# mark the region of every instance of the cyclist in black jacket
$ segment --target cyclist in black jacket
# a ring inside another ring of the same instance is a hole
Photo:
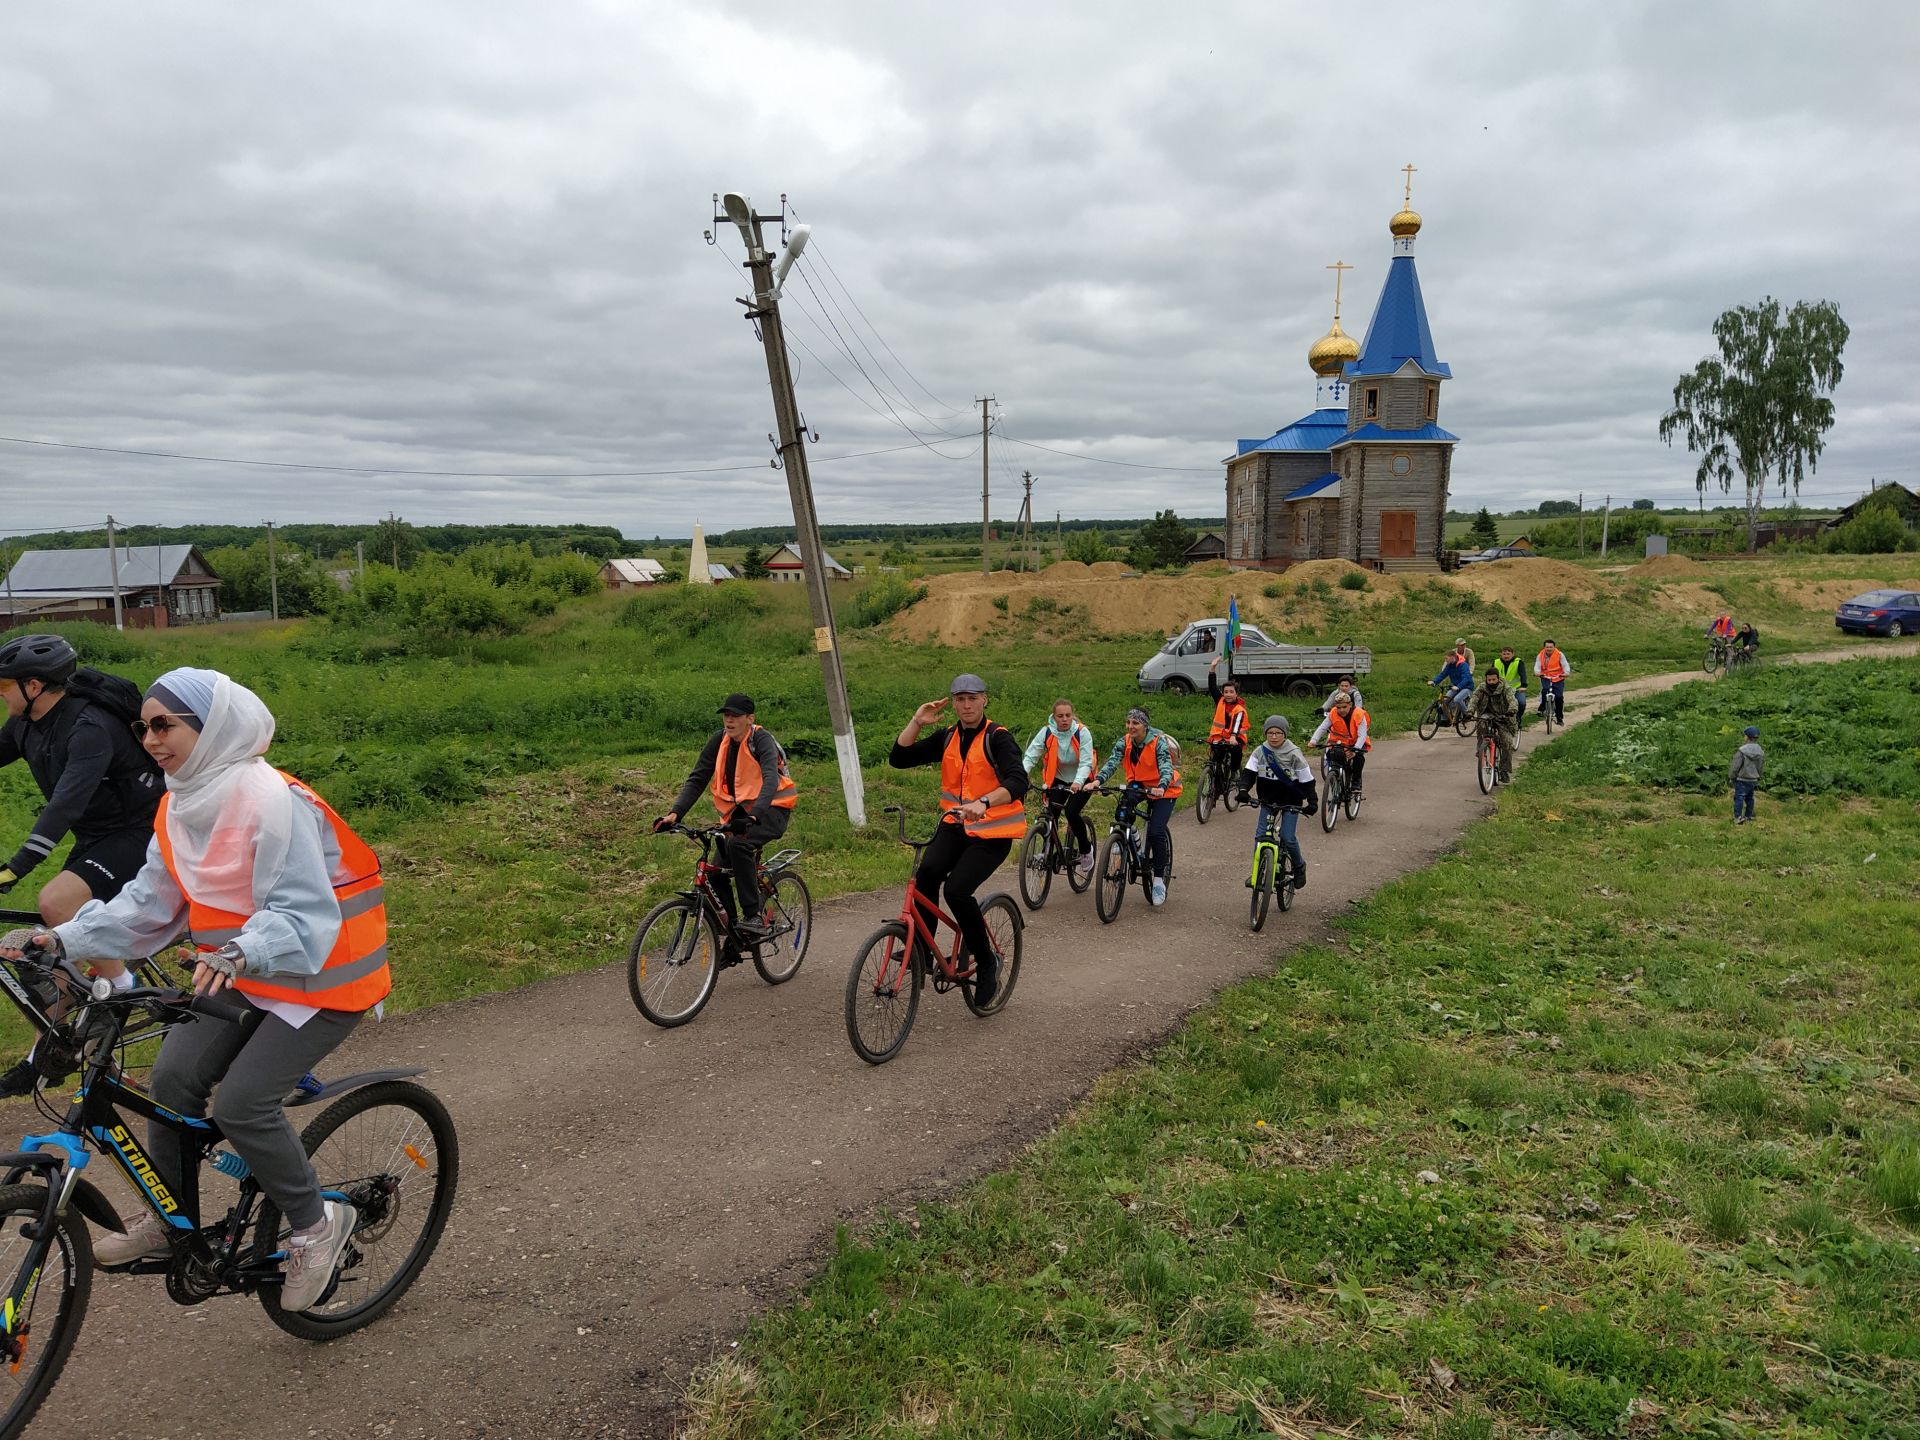
[[[161,773],[124,722],[104,705],[68,690],[79,660],[73,646],[59,635],[31,634],[0,645],[0,692],[8,717],[0,730],[0,767],[24,758],[46,801],[27,838],[0,870],[0,895],[46,860],[70,832],[75,840],[63,868],[40,888],[37,907],[47,927],[67,922],[89,899],[111,900],[142,869],[152,837],[154,814],[165,788]],[[24,1094],[32,1089],[35,1073],[30,1057],[0,1074],[0,1096]]]

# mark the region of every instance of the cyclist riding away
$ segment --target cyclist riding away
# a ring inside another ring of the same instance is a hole
[[[1000,865],[1026,830],[1023,799],[1030,786],[1018,744],[1007,730],[985,717],[988,700],[985,681],[970,672],[954,678],[948,696],[921,704],[898,736],[888,759],[894,769],[940,763],[942,823],[921,856],[914,880],[926,899],[939,905],[944,887],[945,907],[957,923],[975,963],[975,1008],[985,1008],[998,990],[998,961],[975,892]],[[921,736],[951,703],[958,723]]]
[[[1153,878],[1150,899],[1154,906],[1165,904],[1166,880],[1170,872],[1169,821],[1183,787],[1177,763],[1177,747],[1170,737],[1150,725],[1148,712],[1141,706],[1129,710],[1124,732],[1098,774],[1096,784],[1104,785],[1117,769],[1123,772],[1128,783],[1144,788],[1148,802],[1147,859]]]
[[[1487,670],[1483,684],[1477,688],[1470,703],[1470,713],[1478,724],[1494,734],[1497,748],[1496,777],[1501,784],[1511,781],[1514,738],[1519,726],[1512,695],[1498,666],[1494,665]]]
[[[1473,684],[1472,666],[1458,647],[1449,652],[1440,672],[1427,683],[1442,686],[1450,711],[1457,713],[1471,696]]]
[[[209,995],[230,988],[257,1011],[247,1022],[198,1021],[168,1030],[151,1072],[149,1090],[155,1101],[183,1116],[203,1118],[212,1096],[215,1120],[290,1226],[280,1305],[295,1313],[313,1306],[326,1290],[350,1236],[356,1211],[348,1204],[327,1201],[281,1102],[390,993],[385,914],[378,858],[313,791],[261,759],[273,738],[275,719],[254,693],[215,670],[175,669],[149,688],[136,729],[168,782],[144,867],[113,901],[92,900],[40,942],[70,961],[148,955],[187,929],[195,949],[194,990]],[[105,1234],[93,1246],[97,1263],[114,1267],[171,1250],[167,1226],[144,1208],[124,1233]],[[178,1194],[184,1165],[179,1130],[151,1125],[147,1152],[164,1185]]]
[[[1295,889],[1305,888],[1306,872],[1297,834],[1298,813],[1315,814],[1317,803],[1312,771],[1304,755],[1289,739],[1290,723],[1285,715],[1269,715],[1263,724],[1264,742],[1249,753],[1238,781],[1238,797],[1243,804],[1255,790],[1261,802],[1256,825],[1256,843],[1268,837],[1278,817],[1280,843],[1292,862]]]
[[[797,802],[797,788],[790,775],[785,752],[773,735],[757,724],[754,700],[739,692],[729,695],[718,709],[723,725],[709,738],[670,810],[653,825],[657,831],[675,823],[697,802],[701,789],[710,787],[714,805],[728,833],[719,850],[725,876],[715,889],[733,915],[733,929],[750,940],[763,937],[770,931],[762,915],[758,860],[762,847],[785,834]],[[740,963],[742,956],[731,934],[719,959],[722,966]]]
[[[1091,874],[1094,861],[1094,839],[1083,813],[1092,796],[1088,783],[1095,752],[1090,730],[1078,720],[1071,701],[1060,699],[1052,707],[1050,720],[1037,731],[1024,751],[1023,767],[1027,771],[1040,764],[1043,789],[1051,794],[1059,787],[1071,792],[1062,809],[1078,854],[1075,871],[1082,882]]]
[[[1225,762],[1225,774],[1232,775],[1240,769],[1247,741],[1248,713],[1236,682],[1229,680],[1221,688],[1208,737],[1215,763]]]
[[[1366,757],[1371,748],[1370,715],[1348,695],[1335,694],[1334,709],[1326,715],[1309,740],[1309,748],[1319,747],[1324,739],[1329,762],[1345,770],[1355,798],[1363,798],[1363,777]]]
[[[1350,695],[1355,706],[1362,706],[1364,702],[1353,675],[1342,675],[1337,683],[1335,688],[1321,703],[1320,710],[1323,715],[1331,712],[1341,695]]]
[[[1535,674],[1541,684],[1541,707],[1543,712],[1550,695],[1554,705],[1554,721],[1564,726],[1564,682],[1571,669],[1570,662],[1550,638],[1539,652],[1534,663]]]
[[[111,900],[143,866],[153,829],[153,816],[164,790],[161,773],[135,740],[127,724],[139,711],[139,691],[132,683],[91,671],[79,672],[75,648],[60,635],[32,633],[0,646],[0,692],[8,717],[0,731],[0,767],[24,758],[46,802],[24,843],[0,871],[0,895],[43,863],[70,831],[75,839],[63,868],[41,887],[36,905],[44,925],[65,923],[90,899]],[[29,1094],[46,1069],[30,1054],[0,1075],[0,1098]],[[132,986],[132,978],[118,962],[98,967],[119,989]],[[66,1078],[57,1067],[44,1075],[49,1081]]]
[[[1507,645],[1501,648],[1498,658],[1490,663],[1490,672],[1497,672],[1514,701],[1516,730],[1523,727],[1529,684],[1524,662],[1516,654],[1513,646]]]

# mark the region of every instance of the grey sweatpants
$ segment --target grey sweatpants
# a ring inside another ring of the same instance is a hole
[[[212,1117],[268,1197],[295,1229],[317,1224],[324,1214],[317,1178],[282,1104],[301,1078],[344,1041],[362,1018],[360,1013],[322,1010],[300,1028],[264,1011],[245,1025],[202,1016],[167,1033],[152,1069],[148,1089],[155,1100],[182,1115],[203,1119],[217,1084]],[[149,1154],[163,1181],[178,1193],[184,1165],[180,1132],[152,1123],[148,1132]]]

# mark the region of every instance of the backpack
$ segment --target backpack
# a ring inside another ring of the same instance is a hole
[[[129,680],[88,667],[80,667],[68,680],[66,691],[69,696],[97,706],[129,727],[139,717],[144,697],[139,687]]]

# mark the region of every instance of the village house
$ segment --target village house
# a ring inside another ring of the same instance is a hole
[[[1438,425],[1440,389],[1452,372],[1436,355],[1414,259],[1414,242],[1422,218],[1410,209],[1410,173],[1406,205],[1388,224],[1393,242],[1389,271],[1363,344],[1342,332],[1339,321],[1339,273],[1348,267],[1337,264],[1334,325],[1309,351],[1309,366],[1318,379],[1315,410],[1265,439],[1241,439],[1235,455],[1227,459],[1227,559],[1235,566],[1277,569],[1305,560],[1340,557],[1380,570],[1439,570],[1455,436]]]
[[[666,577],[665,569],[658,561],[648,558],[620,558],[606,561],[600,568],[599,579],[608,589],[617,591],[635,589],[662,583]]]
[[[1182,562],[1190,564],[1204,563],[1226,558],[1226,545],[1222,536],[1216,532],[1207,532],[1200,536],[1182,552]]]
[[[174,625],[212,622],[218,618],[220,581],[196,546],[186,544],[88,549],[27,551],[21,554],[0,584],[0,608],[6,628],[57,621],[115,622],[115,595],[117,582],[123,624],[131,628],[164,628]]]
[[[1847,506],[1824,524],[1827,529],[1835,529],[1853,519],[1859,511],[1870,504],[1891,507],[1908,530],[1920,528],[1920,495],[1902,484],[1891,482],[1877,485],[1858,500]]]
[[[804,574],[804,566],[796,544],[788,541],[765,562],[769,579],[777,581],[800,581]],[[822,554],[828,578],[835,581],[852,580],[851,572],[823,550]]]

